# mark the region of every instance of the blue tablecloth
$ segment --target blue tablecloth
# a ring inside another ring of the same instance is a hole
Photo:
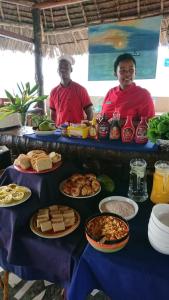
[[[59,168],[52,172],[44,174],[29,174],[18,171],[12,166],[8,167],[0,178],[0,185],[5,185],[14,182],[20,185],[26,186],[31,189],[32,195],[27,201],[19,205],[6,208],[0,208],[0,264],[5,268],[17,274],[25,279],[45,279],[50,281],[59,283],[60,285],[65,286],[69,283],[73,269],[77,264],[80,254],[84,248],[86,241],[84,234],[84,221],[90,214],[95,212],[97,205],[97,196],[89,199],[75,199],[66,197],[59,192],[59,184],[60,182],[79,170],[70,163],[65,163]],[[60,204],[67,205],[76,209],[79,213],[81,217],[81,224],[74,232],[64,237],[55,239],[48,239],[42,238],[36,235],[31,231],[29,223],[31,216],[39,209],[52,204]]]
[[[81,257],[77,268],[74,274],[68,293],[68,300],[85,300],[88,294],[94,289],[98,289],[103,291],[112,299],[125,300],[168,300],[169,296],[169,256],[159,253],[152,248],[148,240],[147,232],[148,222],[152,206],[152,205],[148,199],[146,202],[139,205],[139,210],[138,214],[134,219],[129,221],[130,229],[130,238],[128,243],[125,248],[115,253],[108,254],[97,251],[88,244]]]
[[[29,138],[46,142],[53,142],[66,144],[73,145],[77,145],[87,147],[94,147],[97,149],[102,149],[117,150],[122,151],[141,152],[157,152],[159,147],[155,144],[149,141],[145,144],[136,144],[135,142],[131,143],[123,143],[120,141],[100,140],[102,141],[96,140],[86,139],[76,138],[72,138],[64,137],[60,135],[60,131],[56,131],[54,134],[46,136],[37,135],[33,133],[34,134],[25,134],[24,136]]]

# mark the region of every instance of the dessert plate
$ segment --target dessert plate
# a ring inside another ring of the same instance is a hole
[[[81,199],[84,198],[90,198],[95,196],[100,193],[101,189],[101,185],[98,191],[89,195],[83,196],[73,196],[64,192],[63,189],[63,187],[67,180],[65,180],[61,182],[59,186],[59,189],[62,194],[68,197],[73,198]]]
[[[48,173],[53,171],[60,167],[62,165],[62,161],[58,161],[60,162],[55,163],[51,169],[49,169],[37,172],[37,171],[32,168],[30,168],[26,170],[23,169],[18,166],[14,165],[13,166],[16,170],[21,172],[24,173],[40,174],[44,173]]]
[[[24,186],[25,192],[25,194],[22,199],[18,200],[13,200],[9,203],[4,203],[0,201],[0,207],[9,207],[18,205],[26,201],[30,198],[31,194],[32,194],[30,189],[25,187]]]
[[[80,217],[79,213],[76,210],[72,209],[74,210],[75,218],[75,224],[66,228],[65,230],[61,231],[55,232],[52,230],[46,232],[42,232],[36,225],[37,217],[37,213],[35,213],[32,217],[30,221],[30,229],[37,235],[44,238],[50,239],[63,237],[71,233],[79,226],[80,222]]]

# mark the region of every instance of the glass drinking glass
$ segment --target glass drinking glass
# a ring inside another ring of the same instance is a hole
[[[147,162],[143,159],[138,159],[140,158],[136,159],[132,159],[130,162],[130,173],[129,182],[128,197],[137,202],[142,202],[146,200],[147,200],[148,196],[147,190],[146,171]]]

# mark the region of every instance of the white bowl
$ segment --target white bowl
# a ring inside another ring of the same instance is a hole
[[[155,224],[161,229],[169,234],[169,204],[157,204],[153,207],[150,218],[152,218]]]
[[[149,232],[148,233],[148,238],[151,245],[155,250],[163,254],[169,255],[169,247],[164,247],[160,245],[160,244],[155,241],[154,240]]]
[[[121,216],[127,220],[129,220],[135,217],[138,211],[138,206],[136,202],[131,199],[121,196],[109,196],[100,201],[99,205],[99,209],[101,213],[105,212],[109,212],[117,214]],[[134,208],[134,212],[128,215],[126,215],[126,211],[123,204],[124,202],[130,204]],[[119,204],[121,201],[120,208],[119,206],[113,207],[113,201],[119,201]],[[108,206],[110,207],[106,207],[106,205],[108,202],[112,203]]]
[[[149,237],[150,235],[151,237],[155,243],[159,245],[160,247],[164,247],[164,248],[168,247],[169,249],[169,235],[166,239],[166,237],[162,235],[159,235],[155,230],[153,231],[149,225],[148,230]]]
[[[168,233],[164,231],[155,224],[152,218],[150,218],[148,226],[148,230],[150,229],[151,231],[157,239],[161,240],[162,239],[164,241],[168,241],[169,244],[169,235]]]

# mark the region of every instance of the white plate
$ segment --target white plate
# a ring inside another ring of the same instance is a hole
[[[64,183],[68,180],[64,180],[64,181],[60,183],[59,188],[60,192],[64,195],[71,198],[75,198],[79,199],[86,198],[90,198],[94,196],[95,196],[100,193],[101,189],[101,186],[100,189],[98,191],[90,195],[86,196],[76,196],[78,197],[72,196],[68,194],[63,191],[63,187]]]
[[[18,205],[26,201],[30,198],[31,194],[32,194],[30,189],[25,187],[24,188],[26,189],[26,193],[22,199],[18,201],[14,201],[7,204],[1,204],[0,202],[0,207],[9,207]]]
[[[104,199],[100,201],[99,205],[99,209],[101,213],[104,212],[108,212],[115,213],[120,215],[127,220],[129,220],[135,217],[138,211],[138,206],[136,202],[131,199],[121,196],[110,196],[106,198],[104,198]],[[134,207],[134,213],[127,217],[124,217],[123,215],[112,209],[113,210],[104,210],[102,207],[103,204],[109,202],[115,201],[115,200],[117,201],[126,202],[130,204]]]
[[[55,133],[56,132],[56,128],[55,130],[46,131],[42,131],[36,130],[34,132],[35,134],[40,136],[45,135],[51,135]]]

